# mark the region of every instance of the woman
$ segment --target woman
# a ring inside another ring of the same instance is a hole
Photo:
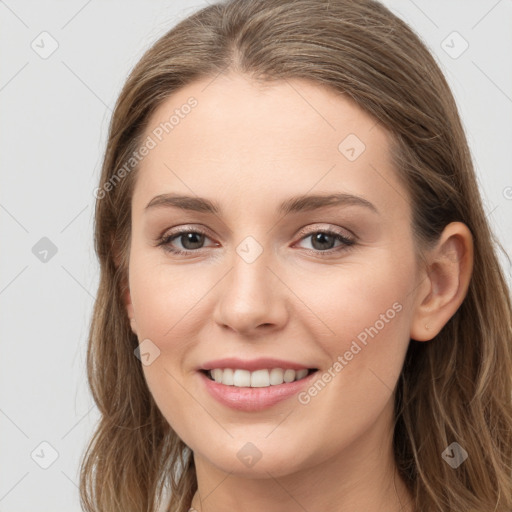
[[[207,7],[179,23],[145,54],[128,78],[114,111],[97,199],[95,240],[102,273],[90,331],[88,359],[89,381],[102,418],[83,461],[80,486],[83,508],[88,511],[170,511],[277,510],[508,511],[512,509],[512,344],[510,295],[496,256],[497,247],[483,210],[469,151],[453,97],[438,66],[417,36],[384,6],[372,0],[233,0]]]

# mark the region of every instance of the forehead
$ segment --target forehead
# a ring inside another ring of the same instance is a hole
[[[143,139],[152,141],[152,148],[141,162],[134,194],[134,208],[142,209],[154,195],[173,192],[212,197],[242,206],[245,201],[260,202],[263,206],[273,199],[291,195],[337,191],[362,195],[388,209],[407,208],[407,195],[392,166],[389,153],[390,136],[386,130],[345,95],[305,80],[290,80],[260,84],[240,75],[222,75],[192,83],[174,93],[162,103],[149,120]]]

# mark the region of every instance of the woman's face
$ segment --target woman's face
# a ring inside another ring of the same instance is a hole
[[[202,463],[229,472],[262,477],[286,475],[335,459],[351,461],[382,448],[384,438],[390,443],[394,390],[407,351],[421,276],[415,255],[408,195],[391,167],[388,136],[381,126],[342,95],[301,80],[281,81],[262,87],[239,75],[223,75],[185,87],[166,100],[152,116],[144,137],[146,145],[133,195],[127,307],[139,340],[144,374],[153,397],[171,426]],[[305,373],[281,372],[276,369],[317,369],[296,383],[286,382]],[[213,372],[218,382],[210,381],[204,368],[239,370]],[[190,197],[174,206],[167,195]],[[217,207],[214,213],[201,204],[203,200]],[[324,202],[326,196],[338,196],[339,201]]]

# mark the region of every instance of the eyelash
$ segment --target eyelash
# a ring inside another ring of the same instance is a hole
[[[313,235],[320,233],[335,237],[335,239],[343,243],[338,248],[334,248],[322,251],[313,249],[306,249],[307,252],[316,256],[326,257],[338,252],[350,250],[355,245],[355,239],[349,238],[335,231],[326,229],[322,230],[317,229],[313,231],[299,233],[301,236],[300,241]],[[208,237],[207,233],[199,229],[182,229],[176,231],[173,233],[160,237],[157,241],[157,247],[161,246],[164,251],[177,255],[189,255],[192,253],[199,252],[202,248],[194,250],[182,250],[171,247],[170,242],[184,234],[198,234]]]

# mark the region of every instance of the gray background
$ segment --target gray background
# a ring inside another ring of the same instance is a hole
[[[87,386],[85,374],[85,356],[88,327],[98,280],[98,269],[92,242],[93,191],[97,184],[111,110],[129,70],[152,43],[178,21],[207,3],[203,1],[164,2],[79,0],[65,2],[0,0],[0,36],[2,48],[0,71],[1,146],[0,221],[2,249],[0,253],[0,433],[0,512],[80,511],[77,486],[79,461],[98,416]],[[420,34],[437,58],[455,94],[474,157],[488,217],[508,253],[512,256],[512,30],[512,0],[389,0],[384,2]],[[502,256],[503,264],[510,282],[510,266]],[[58,43],[58,48],[50,55],[45,55]]]

